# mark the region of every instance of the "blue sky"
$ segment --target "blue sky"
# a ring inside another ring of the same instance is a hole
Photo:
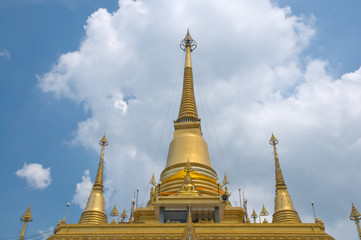
[[[140,188],[141,202],[146,201],[148,194],[147,184],[153,170],[158,177],[165,163],[167,149],[172,133],[172,121],[176,116],[180,92],[179,84],[184,55],[177,47],[188,26],[199,47],[194,53],[195,77],[202,85],[196,85],[197,102],[203,126],[212,156],[219,140],[223,154],[214,152],[213,164],[221,177],[226,170],[234,190],[239,188],[246,189],[251,206],[258,209],[263,202],[272,213],[273,189],[273,167],[267,142],[272,130],[280,140],[279,149],[281,164],[296,208],[305,222],[313,220],[309,201],[316,201],[316,212],[325,223],[327,232],[340,239],[356,239],[355,226],[348,218],[352,200],[361,211],[361,192],[354,192],[361,179],[355,173],[361,166],[358,162],[361,130],[358,123],[360,119],[358,88],[361,84],[357,70],[361,67],[360,1],[283,1],[257,1],[259,7],[247,1],[240,3],[221,1],[230,6],[244,7],[236,13],[226,6],[220,8],[230,17],[221,20],[205,25],[210,15],[196,10],[213,11],[219,2],[213,1],[206,7],[202,1],[193,5],[183,0],[174,4],[144,1],[139,4],[120,0],[121,10],[117,1],[34,1],[3,1],[0,7],[0,103],[3,114],[0,120],[2,136],[0,148],[3,166],[0,171],[1,185],[5,195],[2,199],[1,212],[7,217],[0,220],[0,238],[9,237],[17,238],[21,227],[19,219],[31,201],[34,221],[29,224],[28,235],[36,235],[48,231],[65,215],[66,203],[70,202],[68,222],[77,223],[82,210],[73,199],[76,192],[76,184],[84,183],[88,176],[83,172],[89,169],[92,182],[98,165],[100,147],[97,143],[106,131],[110,143],[106,153],[106,193],[108,210],[116,202],[118,209],[129,208],[134,189]],[[42,164],[42,170],[50,168],[51,183],[42,189],[30,185],[15,173],[26,164]],[[264,22],[258,16],[262,15],[275,25],[262,29]],[[213,120],[217,129],[218,141],[210,135]],[[221,27],[228,21],[236,27]],[[206,116],[210,110],[214,116]],[[158,101],[163,96],[167,101]],[[62,82],[67,86],[57,85]]]

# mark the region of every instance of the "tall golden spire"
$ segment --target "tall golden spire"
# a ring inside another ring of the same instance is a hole
[[[94,184],[91,192],[85,209],[80,218],[79,223],[84,224],[98,224],[107,223],[107,217],[105,213],[105,208],[103,192],[103,176],[104,154],[104,149],[108,144],[105,134],[99,143],[102,147],[101,151],[101,155],[98,169]]]
[[[352,202],[352,207],[350,216],[350,220],[355,221],[357,227],[359,238],[360,240],[361,238],[361,228],[359,222],[360,219],[361,221],[361,215],[355,207],[353,203]]]
[[[276,191],[275,201],[275,205],[273,217],[273,223],[301,223],[301,221],[298,214],[294,208],[291,198],[284,180],[283,176],[278,157],[276,146],[279,142],[276,138],[272,132],[272,136],[269,142],[273,146],[274,150],[275,166]]]
[[[218,179],[217,174],[213,169],[211,163],[207,143],[202,137],[200,121],[198,117],[194,93],[191,57],[191,52],[198,46],[191,36],[188,29],[185,38],[181,41],[180,46],[182,50],[186,51],[184,74],[183,89],[178,118],[174,123],[174,136],[172,142],[170,143],[166,166],[160,177],[161,186],[159,190],[160,195],[176,195],[182,185],[186,175],[183,170],[188,161],[194,169],[190,176],[194,181],[196,187],[200,186],[199,194],[206,195],[218,195],[218,187],[216,183]]]
[[[29,206],[26,211],[22,216],[20,219],[23,223],[24,222],[23,228],[19,239],[22,240],[24,239],[26,229],[27,225],[27,223],[32,221],[33,220],[31,212],[31,204],[29,204]]]
[[[181,41],[180,46],[182,50],[186,51],[185,66],[184,70],[183,89],[182,98],[180,106],[179,115],[175,123],[182,122],[195,122],[199,121],[196,105],[194,93],[193,76],[192,70],[191,53],[197,46],[197,44],[190,35],[189,30],[187,30],[187,33],[184,39]]]

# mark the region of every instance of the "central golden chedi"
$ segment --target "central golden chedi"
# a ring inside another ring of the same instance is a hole
[[[272,223],[257,221],[251,223],[244,208],[231,206],[228,200],[229,194],[225,186],[228,182],[226,175],[221,186],[217,174],[212,167],[207,144],[202,137],[201,124],[198,116],[194,92],[191,53],[197,46],[188,31],[180,46],[186,52],[184,74],[182,98],[178,118],[174,123],[174,136],[170,146],[166,166],[157,185],[153,174],[151,184],[150,199],[146,207],[133,208],[127,223],[125,211],[121,216],[122,221],[108,223],[105,211],[103,191],[103,172],[104,148],[108,143],[104,135],[100,143],[102,150],[97,176],[86,207],[78,224],[67,224],[64,220],[58,223],[55,234],[48,239],[204,239],[208,239],[277,240],[281,239],[286,240],[330,240],[334,238],[325,233],[325,227],[321,220],[316,219],[314,223],[302,223],[297,212],[294,207],[281,170],[276,147],[278,140],[272,135],[270,142],[274,149],[276,188],[274,213]],[[110,216],[115,216],[118,212],[114,206]],[[266,209],[262,209],[261,216],[269,215]]]

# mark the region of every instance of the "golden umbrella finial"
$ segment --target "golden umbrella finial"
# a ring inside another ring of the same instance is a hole
[[[192,51],[197,47],[197,43],[196,42],[191,36],[189,32],[189,29],[187,29],[187,32],[185,38],[181,41],[180,46],[181,49],[185,51],[186,51],[188,45],[189,47],[190,45],[190,50]]]
[[[31,212],[31,204],[30,202],[29,206],[26,211],[22,216],[20,219],[21,221],[26,222],[31,222],[33,220]]]
[[[118,212],[116,208],[116,206],[115,204],[110,214],[110,216],[114,217],[118,216],[118,224],[119,222],[119,216]]]
[[[353,203],[352,202],[352,207],[350,216],[350,220],[355,221],[355,225],[356,224],[359,236],[360,240],[361,238],[361,228],[359,222],[360,218],[361,220],[361,215],[355,207]]]
[[[271,139],[269,141],[270,144],[272,145],[276,145],[280,142],[278,140],[274,135],[274,133],[272,133]]]
[[[221,186],[224,186],[228,184],[229,184],[228,178],[227,177],[225,172],[224,174],[223,185]]]
[[[269,215],[269,214],[264,205],[263,203],[263,206],[259,216],[259,220],[261,224],[261,216],[265,217]],[[267,221],[265,218],[263,222],[267,222]]]
[[[154,172],[150,181],[150,184],[154,186],[156,186],[156,181],[154,176]]]
[[[124,209],[121,215],[122,220],[121,221],[121,222],[125,222],[125,220],[127,217],[127,215],[125,209]]]
[[[22,216],[20,219],[24,223],[21,235],[20,236],[20,240],[23,240],[24,238],[27,225],[27,223],[33,221],[33,218],[31,212],[31,204],[30,202],[29,206],[26,211]]]
[[[350,220],[359,220],[361,219],[361,215],[355,207],[352,201],[352,207],[350,216]]]
[[[253,208],[253,211],[251,215],[252,219],[253,217],[254,223],[256,223],[256,220],[258,216]]]
[[[99,144],[102,146],[107,146],[108,144],[108,142],[106,138],[105,133],[103,137],[99,142]]]

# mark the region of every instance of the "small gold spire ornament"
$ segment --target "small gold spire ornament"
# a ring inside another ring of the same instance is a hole
[[[262,209],[259,215],[259,219],[260,223],[262,222],[261,219],[262,215],[264,217],[268,216],[269,214],[264,205],[263,205]],[[263,223],[267,223],[267,221],[265,217],[263,222]]]
[[[119,222],[119,216],[118,212],[116,208],[116,206],[115,204],[110,214],[110,216],[115,217],[117,216],[118,218],[118,224]],[[114,222],[114,219],[113,220]]]
[[[275,171],[276,189],[273,219],[272,223],[302,223],[297,212],[294,208],[291,198],[286,185],[284,179],[280,165],[277,151],[276,146],[279,142],[272,132],[271,138],[268,143],[273,146],[274,153],[275,167]]]
[[[251,219],[252,217],[254,221],[255,224],[256,222],[256,220],[258,216],[253,208],[253,211],[251,215]]]
[[[154,176],[154,172],[150,181],[150,184],[154,186],[156,186],[156,181]]]
[[[353,203],[352,202],[352,207],[350,216],[350,220],[355,221],[355,225],[356,224],[359,237],[360,240],[361,238],[361,228],[359,222],[361,219],[361,215],[355,207]]]
[[[227,177],[225,172],[224,174],[223,185],[221,186],[224,186],[228,184],[229,184],[228,178]]]
[[[24,222],[23,228],[20,236],[20,240],[23,240],[24,238],[27,225],[27,223],[33,221],[33,218],[31,212],[31,204],[29,204],[29,206],[26,211],[22,216],[20,219],[23,223]]]
[[[121,222],[124,223],[126,218],[127,218],[127,215],[125,209],[124,209],[121,215],[121,220],[122,218]]]

